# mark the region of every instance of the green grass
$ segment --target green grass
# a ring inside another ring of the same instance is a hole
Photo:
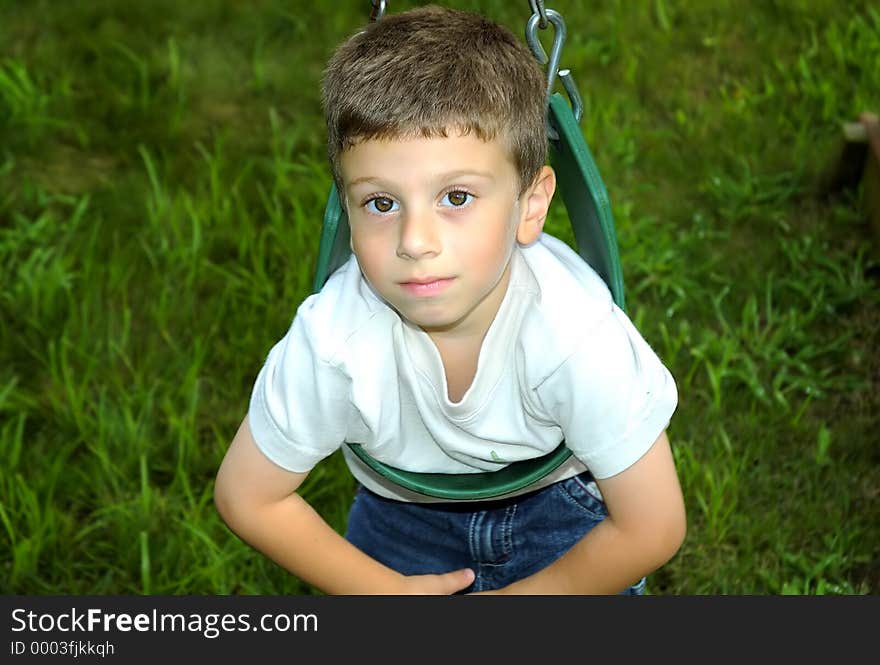
[[[231,2],[59,3],[8,0],[0,5],[0,412],[0,588],[3,593],[315,593],[241,542],[220,522],[212,503],[213,476],[244,412],[257,370],[311,286],[321,215],[330,183],[318,89],[321,69],[334,44],[365,22],[370,3]],[[669,430],[688,506],[689,534],[679,554],[651,578],[651,593],[851,594],[880,593],[880,338],[879,253],[854,194],[824,198],[816,185],[835,151],[840,124],[880,105],[880,14],[866,2],[690,2],[664,0],[638,5],[608,1],[547,3],[565,16],[569,31],[561,65],[571,69],[585,102],[584,131],[613,201],[631,315],[679,381],[680,404]],[[311,474],[303,493],[341,531],[354,484],[337,454]],[[522,34],[529,4],[459,1],[451,5],[482,11]],[[564,213],[556,206],[547,230],[571,240]],[[394,1],[391,13],[419,4]]]

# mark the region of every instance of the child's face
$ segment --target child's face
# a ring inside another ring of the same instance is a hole
[[[474,136],[451,133],[448,138],[416,138],[361,142],[340,156],[354,254],[367,281],[399,314],[430,333],[484,334],[496,314],[507,287],[509,262],[523,218],[528,194],[518,197],[519,185],[515,169],[501,141],[485,142]]]

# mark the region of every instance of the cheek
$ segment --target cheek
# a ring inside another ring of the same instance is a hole
[[[516,238],[516,225],[509,222],[505,224],[500,223],[495,228],[493,233],[487,236],[482,246],[482,250],[487,260],[491,260],[496,263],[500,262],[504,263],[506,258],[508,258],[515,244]]]
[[[374,288],[381,290],[386,282],[393,278],[396,255],[396,247],[391,234],[375,233],[355,233],[352,237],[352,247],[361,270],[364,275]]]
[[[377,266],[381,266],[381,258],[375,243],[366,238],[353,234],[351,240],[351,248],[364,272],[373,272]]]
[[[388,242],[387,236],[376,229],[361,229],[353,230],[351,236],[351,244],[353,249],[358,255],[371,256],[380,256],[387,250]]]
[[[460,255],[466,257],[466,263],[488,277],[496,276],[504,269],[511,245],[506,236],[502,234],[494,235],[481,238],[476,242],[474,238],[467,239],[461,246]]]

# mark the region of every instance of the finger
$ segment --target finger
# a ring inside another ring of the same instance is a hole
[[[451,594],[466,588],[474,582],[475,574],[472,569],[467,568],[454,571],[441,575],[440,578],[442,593]]]

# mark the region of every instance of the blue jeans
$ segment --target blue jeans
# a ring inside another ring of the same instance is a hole
[[[443,573],[462,568],[471,568],[475,573],[475,581],[464,593],[497,589],[537,572],[556,560],[608,515],[603,502],[589,491],[587,485],[593,479],[588,471],[531,493],[499,501],[422,504],[404,502],[383,498],[362,487],[357,492],[349,514],[346,538],[362,551],[391,568],[406,575]],[[620,593],[626,595],[644,594],[645,578]]]

